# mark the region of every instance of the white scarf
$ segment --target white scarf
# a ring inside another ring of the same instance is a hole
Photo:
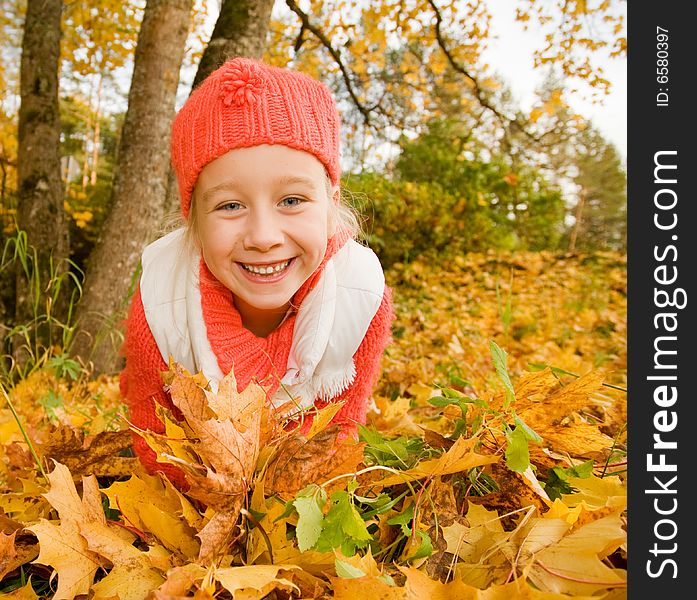
[[[311,407],[317,398],[328,400],[342,393],[353,381],[356,374],[353,357],[382,301],[385,286],[384,275],[377,256],[368,248],[350,239],[326,264],[316,285],[307,295],[298,309],[286,371],[271,401],[275,408],[282,405],[293,397],[301,408]],[[213,389],[217,391],[218,383],[224,376],[209,342],[203,317],[199,279],[200,254],[192,250],[185,238],[184,229],[178,229],[148,245],[143,252],[140,291],[146,319],[165,363],[171,356],[193,374],[201,370]]]

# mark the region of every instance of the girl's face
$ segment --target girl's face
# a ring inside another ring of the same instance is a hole
[[[232,150],[206,165],[199,175],[194,192],[195,227],[204,260],[212,274],[233,293],[236,306],[246,327],[258,335],[265,336],[281,322],[294,294],[316,269],[324,256],[329,235],[330,207],[324,165],[312,154],[280,145],[261,145]]]

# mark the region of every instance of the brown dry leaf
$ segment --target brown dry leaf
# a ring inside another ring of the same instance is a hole
[[[500,457],[496,456],[487,456],[475,453],[474,448],[478,440],[474,438],[467,438],[459,437],[450,449],[438,458],[420,462],[414,468],[404,471],[398,475],[391,475],[379,481],[380,485],[385,486],[396,485],[404,482],[456,473],[468,470],[474,467],[498,462]]]
[[[511,576],[511,569],[520,576],[527,576],[539,590],[576,596],[590,595],[626,585],[624,572],[607,566],[601,560],[617,549],[626,538],[618,511],[576,528],[563,519],[537,517],[532,507],[520,520],[516,529],[510,532],[492,531],[486,537],[479,526],[466,528],[456,524],[444,532],[450,550],[464,560],[455,567],[457,577],[482,589],[504,584]],[[473,510],[476,505],[471,504],[468,516],[474,522],[486,519],[481,511]]]
[[[17,554],[15,548],[15,536],[16,532],[14,532],[10,535],[6,535],[0,531],[0,581],[9,572],[16,568],[14,565],[15,559]]]
[[[15,548],[17,553],[14,562],[15,568],[28,564],[38,557],[39,553],[39,545],[35,536],[27,531],[17,538],[15,545]]]
[[[316,434],[312,439],[308,440],[302,434],[296,434],[282,440],[267,466],[265,477],[265,487],[268,493],[277,493],[287,498],[310,483],[322,483],[337,475],[354,472],[362,461],[364,444],[349,438],[340,443],[336,441],[341,432],[341,426],[337,424],[331,426]]]
[[[50,505],[43,495],[46,491],[46,488],[33,479],[21,479],[17,482],[22,485],[22,490],[0,494],[0,510],[14,521],[23,523],[34,522],[43,517],[48,517],[51,509]]]
[[[442,527],[452,524],[452,522],[460,517],[460,512],[458,508],[452,483],[449,481],[444,481],[442,477],[435,477],[426,488],[424,496],[419,509],[420,519],[429,526],[437,524]]]
[[[0,532],[6,534],[10,534],[16,531],[23,529],[24,525],[22,523],[9,518],[4,514],[0,508]]]
[[[159,434],[149,430],[143,430],[131,424],[130,428],[143,438],[156,455],[158,462],[173,464],[179,466],[189,464],[197,464],[199,459],[193,446],[192,437],[193,433],[186,425],[175,422],[169,411],[158,404],[155,408],[156,416],[164,424],[165,430],[164,434]]]
[[[218,511],[197,534],[201,542],[198,560],[204,563],[210,563],[217,554],[224,551],[232,538],[243,502],[258,460],[262,420],[270,422],[263,414],[268,411],[265,390],[253,381],[243,393],[238,393],[236,381],[232,371],[221,381],[216,395],[207,390],[201,374],[193,376],[180,365],[170,360],[170,370],[164,376],[173,404],[179,409],[192,433],[190,446],[206,469],[201,470],[201,464],[178,464],[185,472],[190,488],[187,494]],[[161,439],[161,443],[167,444],[167,440]]]
[[[220,382],[220,397],[213,403],[226,416],[220,419],[215,417],[208,405],[211,401],[211,395],[196,383],[190,374],[182,367],[173,363],[170,367],[169,391],[174,405],[182,412],[188,425],[198,439],[195,448],[198,454],[205,458],[216,472],[234,475],[246,481],[250,479],[253,473],[259,449],[259,441],[261,414],[265,407],[266,396],[262,387],[254,383],[250,384],[252,390],[237,394],[234,375],[232,371]]]
[[[519,578],[507,584],[501,585],[494,585],[481,592],[477,600],[568,600],[569,596],[552,592],[542,591],[538,590],[533,587],[523,578]],[[575,600],[599,600],[599,596],[574,596]],[[606,596],[601,596],[602,600],[608,600]]]
[[[61,425],[54,428],[49,432],[46,439],[38,448],[40,455],[51,458],[64,465],[68,468],[75,478],[85,474],[108,477],[119,477],[129,475],[138,463],[138,459],[120,456],[121,452],[129,448],[132,443],[132,434],[128,430],[113,432],[104,431],[92,436],[85,437],[83,433],[79,430]]]
[[[502,520],[497,513],[471,502],[468,507],[467,518],[468,526],[457,522],[448,527],[444,528],[443,536],[447,544],[447,552],[459,557],[462,562],[455,565],[455,573],[457,577],[470,585],[484,589],[499,581],[505,581],[511,570],[510,565],[503,555],[494,549],[497,545],[506,541],[507,535],[503,528]]]

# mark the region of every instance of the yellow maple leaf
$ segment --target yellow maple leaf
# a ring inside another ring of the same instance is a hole
[[[619,512],[584,525],[537,552],[528,572],[528,577],[540,589],[574,596],[583,595],[591,595],[607,589],[626,587],[626,574],[623,570],[611,568],[601,561],[616,549],[626,540],[626,533],[623,528]]]
[[[143,475],[133,475],[129,480],[122,482],[114,482],[110,487],[103,490],[109,499],[111,507],[120,511],[126,523],[144,532],[152,534],[166,547],[192,560],[198,554],[199,544],[195,539],[196,528],[202,525],[200,515],[186,498],[175,491],[171,484],[164,482],[158,477]],[[189,522],[191,515],[195,515],[195,522]]]
[[[58,586],[53,600],[73,600],[77,595],[88,594],[96,572],[104,564],[96,553],[90,551],[85,540],[80,534],[77,526],[74,522],[66,521],[62,522],[57,526],[44,518],[37,523],[26,527],[39,538],[40,551],[38,558],[32,562],[53,567],[54,571],[51,577],[58,576]]]
[[[87,543],[89,549],[106,558],[113,566],[105,578],[92,586],[97,598],[107,599],[116,596],[121,600],[141,600],[165,580],[161,571],[153,566],[149,556],[150,552],[143,552],[132,545],[133,536],[127,541],[119,532],[105,523],[86,521],[79,524],[80,533]]]
[[[295,565],[275,564],[277,565],[253,565],[215,569],[212,576],[228,591],[233,594],[234,599],[240,598],[247,600],[260,600],[276,589],[289,592],[293,591],[300,592],[298,586],[284,576],[286,572],[291,572],[300,568]]]

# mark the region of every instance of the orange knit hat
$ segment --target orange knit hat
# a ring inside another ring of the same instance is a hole
[[[235,58],[228,61],[208,76],[193,92],[175,117],[172,128],[171,145],[172,162],[178,181],[182,214],[188,218],[192,192],[199,174],[205,165],[232,149],[263,144],[279,144],[311,153],[323,163],[333,184],[338,184],[340,176],[340,122],[335,102],[329,89],[323,84],[301,73],[270,66],[262,62],[246,58]]]

